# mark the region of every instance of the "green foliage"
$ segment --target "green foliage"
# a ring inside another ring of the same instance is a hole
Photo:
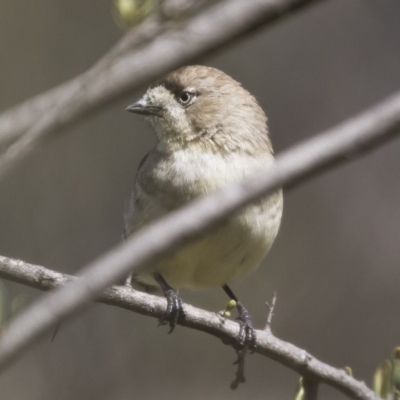
[[[295,393],[294,400],[304,400],[309,397],[306,396],[306,392],[310,390],[310,386],[305,383],[304,378],[300,376],[298,383],[296,387]],[[348,366],[347,365],[344,369],[347,375],[353,377],[353,373],[352,369]],[[310,391],[308,394],[310,395]]]
[[[225,317],[230,317],[231,315],[231,311],[237,306],[237,302],[234,300],[230,300],[227,305],[226,309],[223,311],[223,315],[227,316]]]
[[[400,400],[400,346],[393,348],[392,356],[391,359],[384,360],[378,367],[373,378],[373,389],[376,395],[383,400]],[[305,397],[304,379],[301,377],[298,382],[295,392],[294,400],[304,400]],[[344,369],[349,376],[353,377],[353,370],[347,366]]]
[[[385,400],[400,400],[400,347],[394,348],[392,356],[390,360],[384,360],[379,366],[374,374],[373,385],[374,392],[381,398]]]
[[[347,366],[344,368],[344,370],[346,373],[348,375],[352,377],[353,377],[353,372],[351,367]]]
[[[304,378],[300,377],[295,391],[295,395],[294,400],[304,400],[305,390],[304,392],[303,379]]]
[[[131,27],[138,25],[147,18],[150,14],[156,7],[158,3],[158,0],[114,0],[114,17],[118,25],[123,29],[128,29]]]

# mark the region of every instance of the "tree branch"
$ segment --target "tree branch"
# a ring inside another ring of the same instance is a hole
[[[268,313],[267,318],[266,325],[264,329],[266,332],[271,333],[271,328],[272,318],[273,318],[275,314],[274,313],[277,297],[277,295],[275,291],[270,305],[268,302],[266,305],[268,309]]]
[[[106,68],[96,66],[91,70],[66,83],[15,108],[5,112],[0,118],[0,144],[20,136],[24,132],[23,136],[9,147],[0,158],[0,180],[16,162],[29,153],[44,137],[65,127],[146,83],[183,64],[188,63],[235,40],[280,17],[305,5],[323,0],[229,0],[217,4],[182,24],[174,24],[175,28],[171,29],[147,44],[109,62]],[[150,36],[158,33],[156,29]]]
[[[312,382],[307,387],[308,399],[312,400],[316,399],[317,382],[322,382],[334,387],[353,399],[378,400],[374,393],[362,383],[349,376],[344,370],[334,368],[316,359],[305,351],[275,337],[269,332],[258,330],[256,334],[257,338],[257,353],[273,359],[305,377],[304,382]],[[48,290],[61,287],[70,282],[78,280],[77,278],[56,272],[43,267],[0,256],[0,277],[41,290]],[[98,302],[126,309],[144,315],[159,318],[165,313],[166,303],[164,298],[137,291],[125,286],[112,286],[97,298]],[[236,322],[225,319],[216,313],[208,312],[185,304],[186,317],[181,325],[193,329],[205,332],[223,340],[224,343],[236,343],[239,331],[239,326]]]
[[[302,143],[284,152],[278,156],[274,165],[268,170],[263,170],[239,184],[233,185],[191,203],[142,229],[125,243],[121,244],[89,264],[81,270],[81,278],[70,284],[41,298],[13,320],[0,336],[0,369],[14,360],[43,333],[63,318],[71,315],[92,299],[104,291],[109,285],[122,279],[131,271],[136,270],[160,258],[164,255],[211,229],[219,222],[255,200],[272,192],[282,186],[292,186],[335,164],[352,159],[398,133],[400,129],[400,92],[382,103],[326,132]],[[304,354],[298,364],[309,367],[312,363]],[[354,398],[373,398],[361,396],[359,391],[353,388]],[[268,342],[268,335],[265,333],[260,336],[260,343]],[[301,357],[295,348],[294,353]],[[281,351],[285,354],[286,349]]]
[[[36,124],[39,116],[52,111],[53,107],[60,103],[64,104],[66,94],[71,92],[78,93],[85,79],[93,79],[97,85],[101,85],[101,82],[97,82],[97,78],[102,70],[103,74],[114,62],[132,52],[140,46],[144,45],[163,33],[169,30],[176,29],[183,26],[181,22],[174,22],[176,18],[181,17],[182,13],[195,10],[201,6],[210,2],[212,0],[188,0],[178,3],[175,7],[168,1],[163,4],[162,10],[157,10],[143,22],[139,26],[132,28],[89,70],[78,76],[46,92],[38,95],[20,104],[2,112],[0,115],[0,148],[8,143],[16,140],[21,136],[30,128]],[[87,97],[86,102],[91,104],[94,102]],[[83,100],[88,93],[82,92]],[[167,8],[167,18],[163,17]]]

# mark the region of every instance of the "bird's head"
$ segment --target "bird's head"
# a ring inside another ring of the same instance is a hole
[[[258,146],[271,148],[267,132],[267,121],[266,116],[254,97],[236,81],[221,71],[214,68],[202,66],[187,66],[174,71],[152,85],[141,99],[127,107],[127,111],[145,115],[154,127],[160,144],[164,148],[173,150],[192,145],[215,146],[224,151],[246,150],[250,147]]]

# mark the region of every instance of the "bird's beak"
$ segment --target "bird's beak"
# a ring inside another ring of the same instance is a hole
[[[126,112],[127,111],[134,113],[145,115],[150,115],[161,116],[162,110],[162,109],[163,108],[152,105],[151,106],[145,98],[141,98],[141,99],[130,105],[126,108]]]

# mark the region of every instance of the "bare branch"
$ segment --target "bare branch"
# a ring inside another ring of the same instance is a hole
[[[81,278],[75,282],[45,296],[16,317],[0,337],[0,368],[3,368],[12,361],[49,328],[65,317],[71,315],[85,304],[105,290],[109,285],[126,277],[128,273],[156,260],[172,250],[204,233],[231,214],[260,197],[271,193],[281,186],[292,186],[331,166],[355,157],[370,148],[398,133],[400,129],[400,92],[382,103],[328,131],[288,150],[278,156],[273,167],[265,171],[261,171],[242,183],[234,185],[193,202],[144,228],[126,242],[116,247],[82,269]],[[300,365],[311,367],[307,355]],[[266,332],[260,336],[261,342],[269,340]],[[356,398],[367,398],[353,393]]]
[[[164,32],[170,29],[182,27],[182,22],[174,22],[174,19],[190,9],[196,9],[200,6],[208,3],[212,0],[186,0],[182,3],[178,3],[174,8],[173,4],[168,6],[169,2],[165,2],[168,7],[168,20],[158,12],[152,15],[140,25],[131,29],[88,71],[42,94],[36,96],[26,101],[3,112],[0,116],[0,148],[9,142],[15,141],[29,129],[36,124],[39,116],[49,112],[60,103],[65,107],[65,94],[72,92],[76,94],[81,90],[82,84],[86,79],[93,79],[96,84],[102,84],[96,80],[100,75],[100,71],[104,71],[119,59],[138,47],[145,44]],[[93,102],[84,92],[80,94],[84,97],[81,100],[91,104]]]
[[[9,169],[39,143],[42,138],[65,127],[147,82],[151,81],[172,69],[202,56],[255,30],[259,27],[305,5],[323,0],[230,0],[219,3],[184,23],[174,25],[176,29],[171,29],[147,44],[110,62],[107,68],[97,67],[56,88],[5,113],[0,119],[0,144],[24,134],[21,138],[11,145],[0,158],[0,180]]]
[[[256,332],[257,338],[257,353],[273,359],[302,375],[307,376],[305,387],[305,393],[310,393],[308,399],[316,399],[317,382],[322,382],[332,386],[346,394],[352,399],[377,400],[373,392],[362,383],[350,376],[343,370],[334,368],[316,359],[305,351],[275,337],[270,333],[261,330]],[[48,290],[61,287],[77,278],[62,274],[39,266],[0,256],[0,277],[41,290]],[[97,301],[106,304],[119,307],[145,315],[157,318],[161,317],[165,312],[166,302],[164,298],[140,292],[126,286],[113,286],[98,297]],[[237,323],[227,319],[223,319],[216,313],[208,312],[185,304],[186,318],[181,324],[189,328],[205,332],[223,340],[224,343],[235,343],[240,329]]]
[[[239,387],[240,383],[245,383],[246,379],[244,374],[245,366],[245,359],[246,359],[245,355],[243,355],[238,357],[238,358],[234,364],[237,365],[237,370],[235,375],[235,379],[233,381],[230,386],[231,389],[235,390]]]
[[[274,311],[276,303],[277,297],[277,296],[276,292],[274,292],[271,304],[267,303],[266,304],[267,308],[268,306],[268,313],[266,325],[264,329],[266,331],[270,333],[271,333],[271,327],[272,319],[274,315]]]

